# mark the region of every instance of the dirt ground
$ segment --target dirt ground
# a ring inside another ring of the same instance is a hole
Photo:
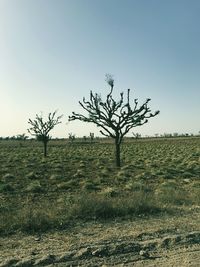
[[[89,223],[78,223],[66,230],[42,234],[43,235],[27,235],[20,233],[7,237],[0,237],[0,266],[3,267],[21,266],[19,267],[34,266],[47,266],[51,267],[55,266],[59,267],[70,266],[89,266],[93,267],[98,266],[167,266],[180,266],[184,267],[189,266],[200,266],[200,208],[196,207],[191,209],[184,213],[180,212],[170,215],[165,214],[161,216],[151,217],[142,217],[105,222],[94,221]]]

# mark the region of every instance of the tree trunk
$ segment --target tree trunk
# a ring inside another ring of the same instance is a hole
[[[47,155],[47,142],[45,141],[43,142],[44,146],[44,157],[48,156]]]
[[[121,141],[120,143],[118,139],[115,139],[115,150],[116,164],[117,167],[120,167],[121,165],[120,153],[120,149]]]

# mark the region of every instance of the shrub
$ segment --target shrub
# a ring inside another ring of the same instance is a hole
[[[50,216],[52,215],[47,211],[49,210],[41,209],[32,209],[29,205],[29,207],[26,206],[18,215],[18,216],[17,220],[19,225],[18,224],[19,229],[23,232],[31,233],[40,232],[45,232],[53,227],[53,221],[56,219]]]
[[[4,175],[2,180],[5,181],[10,181],[11,179],[11,181],[15,179],[15,176],[9,173],[8,173]]]
[[[31,180],[37,179],[39,177],[33,172],[31,172],[27,174],[26,177],[27,178]]]
[[[182,188],[178,187],[176,183],[174,182],[169,183],[165,182],[167,183],[164,183],[158,188],[157,193],[157,197],[158,201],[166,205],[182,205],[191,203],[191,200],[187,191]]]
[[[44,189],[44,187],[43,189],[39,181],[37,180],[36,180],[32,182],[27,186],[26,191],[29,192],[38,193],[46,191]]]
[[[155,201],[155,199],[152,193],[145,193],[141,191],[139,192],[135,192],[133,195],[125,196],[112,197],[99,195],[96,194],[82,195],[77,198],[72,205],[70,211],[70,216],[77,218],[85,219],[89,219],[93,218],[98,219],[106,219],[119,217],[123,216],[145,214],[151,214],[156,213],[161,211],[161,209]]]
[[[6,184],[2,183],[4,184],[0,184],[0,192],[10,192],[14,191],[14,187],[13,186],[9,184]]]

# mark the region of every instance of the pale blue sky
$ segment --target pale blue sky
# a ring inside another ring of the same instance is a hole
[[[133,130],[144,135],[152,135],[156,133],[197,133],[200,129],[200,88],[200,0],[73,0],[0,0],[0,136],[9,136],[27,132],[29,118],[34,118],[35,114],[42,111],[46,114],[57,109],[60,114],[64,114],[63,124],[56,127],[52,135],[66,138],[71,131],[78,136],[88,135],[91,131],[99,133],[95,126],[79,122],[71,122],[67,125],[68,116],[73,111],[81,111],[78,102],[83,96],[88,97],[91,89],[105,97],[109,89],[104,80],[105,73],[113,73],[115,80],[115,94],[117,98],[121,91],[131,88],[131,96],[139,99],[141,104],[148,96],[153,100],[149,103],[153,110],[161,110],[160,115],[154,118],[147,124]]]

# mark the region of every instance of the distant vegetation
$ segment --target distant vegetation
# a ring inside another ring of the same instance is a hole
[[[148,135],[144,135],[137,133],[132,133],[132,136],[127,136],[128,140],[129,138],[138,139],[143,139],[162,138],[164,139],[169,138],[179,138],[196,137],[200,137],[200,133],[196,134],[190,133],[168,133],[160,134]],[[19,141],[32,140],[36,138],[30,138],[30,137],[25,135],[26,134],[18,134],[20,135],[10,136],[5,136],[7,137],[0,136],[0,140],[17,140]],[[55,137],[50,139],[55,140],[61,140],[66,139],[71,140],[71,138],[69,135],[73,135],[74,137],[73,136],[74,141],[80,142],[82,140],[83,142],[91,139],[90,134],[89,132],[88,136],[79,137],[72,133],[69,133],[68,136],[68,138],[63,138]],[[99,139],[103,140],[107,140],[109,138],[104,137],[94,136],[93,140],[99,140]],[[26,137],[24,139],[23,135],[24,136]]]

